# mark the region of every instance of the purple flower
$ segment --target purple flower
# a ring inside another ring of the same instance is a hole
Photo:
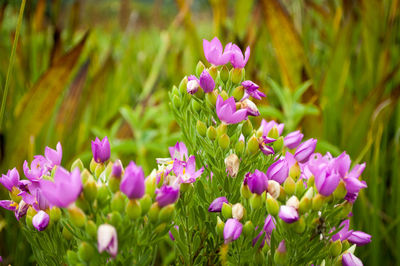
[[[7,210],[12,211],[16,211],[18,206],[18,203],[13,202],[15,201],[7,200],[0,200],[0,207],[1,207]]]
[[[351,162],[349,155],[346,154],[346,152],[344,152],[336,158],[335,159],[335,165],[338,172],[342,178],[345,177],[350,168]]]
[[[293,207],[282,205],[280,208],[279,214],[278,216],[285,222],[290,224],[296,222],[299,218],[299,216],[297,210]]]
[[[47,227],[49,223],[50,218],[48,214],[45,211],[41,210],[33,217],[32,222],[33,226],[39,231],[42,231],[47,228]]]
[[[41,190],[45,198],[47,199],[51,206],[56,206],[64,208],[68,207],[72,203],[77,199],[82,190],[82,183],[79,168],[76,168],[70,173],[62,167],[57,167],[54,177],[54,182],[47,180],[41,180],[40,183]]]
[[[256,105],[252,101],[248,99],[245,99],[241,101],[241,109],[243,109],[247,110],[247,115],[255,116],[259,116],[260,114],[260,113]]]
[[[107,161],[110,157],[110,144],[106,135],[100,142],[100,139],[96,137],[95,141],[92,141],[91,143],[92,147],[92,151],[94,160],[98,163],[103,163]]]
[[[45,148],[45,158],[50,162],[51,166],[59,165],[61,164],[62,156],[62,147],[59,141],[56,146],[56,150],[52,149],[48,147]]]
[[[307,162],[311,154],[314,153],[316,146],[317,140],[312,138],[300,144],[297,148],[294,156],[297,161],[301,163],[303,163]]]
[[[221,121],[226,123],[229,124],[235,124],[240,122],[246,119],[247,117],[247,110],[243,109],[241,109],[236,111],[236,106],[235,102],[234,97],[230,97],[225,102],[223,99],[220,95],[218,95],[216,103],[216,112],[218,117]]]
[[[227,64],[230,60],[231,56],[231,48],[232,44],[230,43],[226,45],[224,51],[221,43],[217,37],[215,37],[210,41],[203,39],[203,46],[204,54],[208,62],[216,66],[221,65]]]
[[[19,174],[16,168],[14,168],[10,170],[9,169],[6,175],[3,174],[1,178],[0,177],[0,182],[5,188],[11,192],[13,187],[18,187],[19,181]]]
[[[125,173],[120,185],[120,189],[128,198],[133,199],[139,199],[143,197],[145,190],[144,174],[143,170],[140,166],[138,167],[132,160],[129,165],[126,168]]]
[[[274,180],[280,184],[281,184],[285,181],[289,174],[289,168],[287,160],[284,158],[280,158],[282,159],[279,159],[271,165],[268,169],[266,173],[268,178],[268,180]]]
[[[277,250],[277,252],[281,253],[285,253],[287,251],[286,248],[285,244],[285,240],[282,240],[279,244]]]
[[[163,207],[173,203],[177,201],[179,197],[179,188],[175,188],[171,186],[163,185],[160,189],[156,189],[155,193],[157,194],[156,199],[157,202],[160,207]]]
[[[198,78],[196,76],[192,75],[191,74],[188,78],[187,88],[187,92],[190,94],[195,94],[198,90],[200,86],[200,82]]]
[[[224,227],[223,233],[225,242],[225,244],[229,243],[237,239],[241,234],[243,227],[243,226],[238,220],[230,218],[231,219],[228,219]]]
[[[334,235],[332,236],[331,240],[334,241],[339,240],[343,241],[347,239],[352,234],[353,230],[349,230],[349,220],[347,219],[342,222],[339,227],[343,227],[342,226],[344,227]],[[332,229],[335,230],[335,228]]]
[[[24,162],[23,166],[23,170],[25,175],[29,180],[33,182],[37,182],[41,180],[43,175],[48,173],[49,166],[49,162],[45,157],[40,155],[36,155],[30,165],[32,169],[29,169],[27,160]]]
[[[118,245],[117,232],[115,228],[111,225],[107,224],[103,224],[98,227],[97,235],[98,251],[100,253],[104,252],[102,251],[107,251],[112,257],[116,257],[118,250]]]
[[[345,266],[363,266],[363,264],[361,260],[353,254],[349,252],[348,252],[342,255],[342,265]]]
[[[263,154],[268,155],[274,154],[275,153],[273,147],[266,145],[265,141],[262,141],[259,145],[259,147]]]
[[[358,246],[362,246],[371,242],[371,235],[368,234],[364,232],[360,231],[353,231],[349,237],[347,239],[350,243],[355,244]]]
[[[257,169],[252,173],[247,173],[245,178],[245,182],[248,186],[251,192],[260,195],[265,191],[267,190],[268,186],[268,179],[266,174]]]
[[[244,57],[243,54],[241,50],[237,45],[233,44],[232,43],[231,50],[231,56],[230,61],[231,63],[234,68],[244,68],[249,58],[250,54],[250,49],[249,45],[246,49]]]
[[[354,194],[359,192],[362,189],[367,187],[367,185],[365,181],[362,181],[357,178],[349,177],[347,177],[342,180],[345,182],[345,186],[348,193]]]
[[[197,171],[196,172],[196,167],[195,156],[191,155],[193,156],[190,156],[187,162],[185,162],[175,159],[173,165],[173,170],[175,174],[179,179],[180,184],[181,183],[194,183],[199,176],[203,173],[204,169],[204,167],[203,167]]]
[[[229,203],[226,197],[218,197],[211,203],[208,209],[209,212],[221,212],[222,207],[223,203]]]
[[[257,89],[259,89],[259,86],[253,82],[249,80],[245,80],[247,81],[243,81],[241,84],[245,89],[245,93],[242,100],[245,99],[246,99],[250,96],[251,96],[256,99],[261,100],[262,97],[266,97],[266,95]]]
[[[268,122],[267,121],[263,119],[261,122],[261,127],[263,132],[263,136],[268,136],[269,133],[272,128],[275,127],[278,129],[279,135],[281,135],[283,131],[284,127],[284,124],[282,123],[278,124],[276,121],[272,120]]]
[[[175,241],[175,239],[171,231],[167,232],[169,233],[169,236],[172,241]],[[179,228],[179,226],[175,225],[174,227],[177,231]]]
[[[329,171],[329,169],[324,169],[321,171],[313,172],[313,173],[315,177],[315,184],[317,189],[320,194],[324,196],[328,196],[332,194],[339,184],[340,180],[340,175],[334,170]]]
[[[297,147],[300,143],[304,135],[298,130],[293,132],[292,132],[287,135],[284,139],[284,145],[290,149],[293,149]]]
[[[30,205],[28,204],[23,200],[21,200],[18,205],[18,208],[13,212],[15,212],[15,216],[18,221],[19,221],[21,217],[22,217],[26,214],[28,209]]]
[[[203,71],[200,76],[199,82],[200,86],[204,91],[206,93],[212,92],[213,91],[215,87],[215,83],[213,79],[207,70],[203,70]]]
[[[177,159],[181,161],[186,160],[188,157],[188,152],[186,147],[184,143],[182,142],[178,142],[174,145],[176,146],[169,147],[169,149],[170,155],[172,159]]]
[[[270,235],[275,228],[276,228],[275,223],[276,225],[276,221],[274,217],[270,215],[268,215],[265,220],[264,224],[263,229],[266,233]]]
[[[112,167],[112,171],[111,174],[113,177],[120,178],[122,174],[123,169],[122,162],[120,160],[116,160],[118,161],[115,161]]]
[[[361,164],[358,164],[354,166],[348,175],[348,177],[355,178],[357,178],[358,179],[364,170],[366,165],[365,163]]]

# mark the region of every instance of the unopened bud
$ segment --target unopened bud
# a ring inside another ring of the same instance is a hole
[[[82,161],[79,158],[77,159],[72,163],[71,168],[71,173],[75,168],[79,168],[79,169],[81,173],[84,169],[84,166]]]
[[[240,101],[243,98],[244,94],[244,88],[243,86],[239,86],[237,87],[233,90],[232,95],[235,99],[236,101]]]
[[[180,108],[182,105],[181,99],[177,96],[175,94],[172,98],[172,102],[174,106],[176,109],[180,109]]]
[[[207,93],[206,94],[206,100],[208,103],[210,105],[214,107],[215,107],[217,99],[218,93],[218,91],[216,90],[211,91],[213,92]]]
[[[237,84],[241,82],[243,78],[243,69],[241,68],[234,68],[229,72],[231,72],[230,75],[231,81],[236,84]]]
[[[92,239],[96,239],[97,233],[97,227],[95,223],[93,222],[95,221],[89,220],[86,224],[85,230],[89,235]]]
[[[227,125],[225,123],[221,123],[217,128],[217,137],[221,137],[220,136],[227,133]]]
[[[288,177],[285,181],[283,186],[285,191],[288,195],[293,195],[295,191],[295,184],[294,180],[290,177]]]
[[[217,219],[217,223],[216,228],[217,234],[221,237],[223,237],[223,232],[225,225],[225,224],[218,215]]]
[[[185,95],[183,94],[187,93],[187,88],[188,78],[185,76],[181,81],[179,85],[179,90],[182,95]],[[173,95],[176,96],[178,95]]]
[[[283,187],[281,185],[280,188],[280,192],[278,198],[278,200],[282,202],[285,201],[285,200],[287,196],[287,195]]]
[[[151,206],[152,202],[152,200],[149,194],[145,194],[139,201],[142,211],[142,215],[148,214],[147,213],[149,210]]]
[[[220,71],[220,78],[224,83],[228,81],[227,80],[229,79],[229,71],[227,67],[225,66],[224,65]]]
[[[255,195],[254,193],[250,199],[250,205],[253,211],[254,210],[255,210],[261,207],[263,202],[263,197],[260,195],[255,193]]]
[[[242,183],[241,190],[241,196],[246,199],[249,199],[252,195],[252,194],[250,190],[247,185],[243,184]]]
[[[199,135],[203,137],[205,137],[207,132],[207,127],[205,123],[199,120],[198,120],[196,125],[196,129]]]
[[[162,222],[168,222],[172,220],[174,216],[175,212],[175,206],[173,203],[162,208],[161,209],[159,213],[159,220]]]
[[[205,67],[205,66],[202,61],[199,61],[196,67],[196,75],[199,76],[200,76],[203,71],[204,71]]]
[[[92,178],[94,177],[90,177],[84,184],[83,189],[84,196],[85,198],[88,202],[92,202],[96,199],[97,195],[97,186],[96,181]]]
[[[299,234],[301,234],[305,231],[306,225],[303,217],[300,217],[296,222],[291,225],[295,232]]]
[[[339,183],[339,184],[336,189],[335,189],[333,193],[333,197],[337,200],[341,200],[342,199],[346,196],[347,192],[347,190],[346,190],[344,182],[341,180]]]
[[[222,216],[226,219],[232,218],[232,206],[230,204],[224,203],[223,204],[221,210]]]
[[[50,209],[50,220],[51,222],[55,222],[59,221],[62,215],[60,208],[59,208],[55,206]],[[28,210],[29,212],[29,209]]]
[[[100,164],[97,164],[95,171],[95,175],[98,180],[101,174],[102,174],[105,169],[105,167],[103,163],[98,163]]]
[[[279,198],[281,188],[280,185],[277,181],[273,180],[268,180],[268,192],[274,199],[278,199],[278,196]]]
[[[300,176],[301,172],[300,167],[298,163],[299,162],[295,162],[290,168],[289,172],[289,176],[294,180],[298,180],[298,179]]]
[[[149,210],[147,215],[148,215],[149,220],[152,222],[157,222],[158,220],[159,213],[160,211],[160,207],[159,207],[157,202],[156,202],[152,204]]]
[[[296,209],[300,208],[299,207],[299,201],[297,197],[296,196],[292,196],[287,200],[286,205],[287,206],[292,207]]]
[[[97,198],[99,205],[103,206],[103,205],[107,203],[111,195],[109,190],[107,186],[105,185],[100,185],[98,188],[97,194]]]
[[[298,180],[297,181],[295,185],[295,194],[297,197],[301,197],[303,194],[305,190],[304,181],[305,180],[300,179]]]
[[[114,211],[110,214],[109,214],[107,218],[108,218],[109,223],[115,227],[119,227],[119,226],[122,222],[122,217],[120,213],[121,212]]]
[[[250,221],[248,221],[244,224],[243,229],[243,233],[245,237],[248,237],[253,235],[255,228],[254,224]]]
[[[307,212],[311,209],[311,200],[309,198],[305,197],[303,197],[300,201],[299,205],[299,209],[298,210],[299,214],[303,214]]]
[[[279,138],[279,131],[277,127],[275,126],[269,131],[268,136],[270,138],[276,139]]]
[[[269,214],[276,217],[278,215],[279,211],[279,204],[276,199],[274,199],[268,192],[267,194],[266,207]]]
[[[312,174],[312,177],[311,175],[307,181],[307,187],[311,188],[312,187],[314,186],[314,182],[315,178]]]
[[[139,218],[140,217],[142,213],[142,209],[140,204],[138,200],[132,199],[133,200],[129,200],[127,205],[126,206],[126,210],[125,208],[126,213],[130,219],[134,220]]]
[[[234,154],[231,154],[227,157],[225,159],[225,163],[226,169],[228,173],[231,177],[236,177],[238,173],[239,169],[240,161],[237,155],[233,153]]]
[[[192,100],[192,104],[191,102],[193,110],[197,113],[201,110],[201,106],[199,102],[195,100],[193,102]]]
[[[154,196],[156,187],[157,186],[156,182],[157,180],[156,176],[156,172],[154,169],[151,174],[145,179],[145,189],[146,193],[150,195],[151,197]]]
[[[342,243],[340,239],[337,240],[333,242],[331,242],[329,250],[332,257],[337,257],[341,254],[342,250]]]
[[[283,239],[282,241],[279,245],[276,251],[275,250],[274,259],[275,264],[280,265],[286,265],[287,263],[287,253],[284,241]]]
[[[67,225],[63,227],[62,233],[63,237],[67,240],[72,240],[73,238],[73,234],[69,231],[71,230],[66,227],[68,226],[69,228],[69,225]]]
[[[247,144],[246,152],[250,155],[252,155],[256,154],[259,150],[259,144],[257,138],[254,136],[252,136],[249,140]]]
[[[223,99],[225,102],[229,97],[228,93],[224,90],[223,89],[220,93],[220,95]]]
[[[211,66],[208,70],[209,73],[211,77],[215,80],[217,78],[218,72],[217,66]]]
[[[243,206],[241,205],[243,204],[237,203],[232,206],[232,216],[235,220],[236,219],[240,221],[243,218],[244,214],[245,211]]]
[[[78,264],[79,262],[79,258],[77,253],[71,250],[68,250],[66,254],[67,254],[67,259],[68,265],[80,265]]]
[[[89,169],[90,167],[90,172],[93,173],[94,173],[98,163],[94,160],[94,159],[93,157],[90,163],[90,165]]]
[[[119,178],[113,177],[115,176],[111,176],[109,180],[109,184],[108,185],[110,189],[113,193],[115,193],[119,190],[120,186],[120,183],[121,179]]]
[[[77,227],[84,227],[86,222],[86,216],[83,211],[79,208],[75,206],[73,206],[68,209],[68,210],[71,223]]]
[[[224,150],[228,148],[230,144],[230,140],[228,135],[226,134],[221,135],[218,139],[218,143],[221,149],[222,148]]]
[[[343,208],[341,212],[340,213],[341,218],[347,218],[349,214],[352,210],[352,206],[353,206],[351,203],[346,201],[345,203],[341,205]]]
[[[125,198],[123,194],[119,191],[117,191],[114,195],[111,201],[111,210],[121,212],[119,213],[123,213],[125,208]]]
[[[95,254],[95,249],[90,244],[86,242],[82,242],[79,247],[78,250],[78,255],[81,260],[86,262],[90,262],[93,257]]]
[[[206,133],[208,138],[212,141],[214,141],[216,139],[217,133],[216,129],[212,126],[211,126],[207,129],[207,133]]]
[[[312,209],[315,211],[319,211],[322,207],[325,201],[325,197],[320,194],[317,194],[313,197],[312,202]]]
[[[244,121],[242,128],[242,134],[246,137],[250,136],[252,134],[253,130],[253,126],[250,120],[246,119],[248,120]]]
[[[272,145],[275,152],[275,153],[279,153],[282,149],[283,148],[284,140],[282,136],[280,136],[280,138],[279,136],[275,142],[274,141]]]

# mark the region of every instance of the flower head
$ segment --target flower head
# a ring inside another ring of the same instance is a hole
[[[226,244],[231,242],[237,239],[241,234],[243,227],[243,226],[238,220],[234,219],[231,218],[230,220],[229,218],[225,224],[223,232],[224,238]]]
[[[37,182],[41,180],[43,175],[47,173],[49,169],[49,162],[44,156],[40,155],[36,155],[30,164],[31,168],[29,169],[27,160],[24,162],[23,166],[23,170],[25,175],[29,180],[33,182]]]
[[[227,64],[230,61],[231,57],[231,49],[232,44],[230,43],[226,45],[224,51],[222,45],[220,41],[217,37],[215,37],[210,41],[203,39],[203,46],[204,54],[208,62],[216,66],[221,65]]]
[[[103,224],[98,227],[97,235],[98,251],[100,254],[104,251],[106,251],[113,257],[117,256],[118,248],[117,230],[111,225],[107,224]]]
[[[254,116],[259,116],[260,114],[260,113],[255,103],[248,99],[245,99],[240,102],[241,104],[241,109],[243,109],[247,110],[247,115]]]
[[[174,145],[176,146],[169,147],[169,149],[170,155],[172,159],[177,159],[181,161],[183,161],[188,159],[188,152],[186,147],[184,143],[182,142],[178,142]]]
[[[346,252],[342,257],[342,265],[345,266],[363,266],[363,264],[361,260],[352,253],[348,252]]]
[[[128,198],[133,199],[139,199],[143,197],[145,190],[144,172],[140,166],[136,166],[136,165],[132,160],[129,165],[126,168],[125,173],[120,185],[120,189]]]
[[[62,147],[60,142],[58,142],[56,146],[56,150],[52,149],[48,147],[45,148],[45,158],[49,161],[52,166],[59,165],[61,164],[62,156]]]
[[[156,189],[155,193],[157,194],[156,199],[157,202],[160,207],[163,207],[173,203],[177,201],[179,197],[179,188],[175,188],[172,186],[163,185],[160,189]]]
[[[237,155],[233,153],[226,157],[224,163],[225,161],[226,170],[231,177],[236,177],[238,173],[239,169],[240,161]]]
[[[282,123],[278,124],[276,121],[272,120],[267,122],[267,121],[263,119],[261,122],[261,129],[263,133],[262,135],[264,136],[268,136],[269,133],[271,129],[272,129],[275,127],[277,128],[279,135],[281,135],[283,131],[284,127],[284,124]]]
[[[98,163],[103,163],[107,161],[110,157],[110,144],[106,135],[100,142],[100,139],[96,137],[95,141],[92,141],[91,143],[92,147],[92,151],[94,160]]]
[[[266,95],[257,89],[259,89],[259,86],[252,81],[248,80],[246,80],[241,83],[241,84],[245,89],[245,93],[243,98],[246,99],[250,96],[258,100],[261,100],[262,97],[266,97]]]
[[[364,232],[360,231],[353,231],[349,237],[347,239],[350,243],[355,244],[358,246],[362,246],[371,242],[371,238],[372,236]]]
[[[293,132],[292,132],[287,135],[284,139],[284,145],[290,149],[293,149],[297,147],[300,143],[304,135],[298,130]]]
[[[198,90],[200,86],[199,82],[200,82],[198,78],[196,76],[192,75],[191,74],[188,78],[187,88],[187,92],[190,94],[195,94]]]
[[[195,156],[191,155],[193,156],[190,156],[187,162],[182,161],[175,159],[174,162],[173,166],[173,170],[175,174],[179,179],[179,183],[194,183],[199,176],[204,172],[204,167],[203,167],[197,171],[196,172],[196,167]]]
[[[204,91],[206,93],[212,92],[213,91],[215,87],[215,83],[213,79],[207,70],[203,70],[203,71],[200,76],[199,81],[200,86]]]
[[[294,207],[282,205],[280,208],[279,214],[279,218],[280,218],[285,222],[290,224],[296,222],[299,218],[298,212],[297,211]]]
[[[312,139],[312,138],[300,144],[297,148],[294,156],[297,161],[301,163],[303,163],[307,162],[311,154],[314,153],[316,147],[317,141],[316,139]]]
[[[273,180],[281,184],[285,181],[289,174],[289,168],[287,160],[284,158],[280,159],[277,160],[277,161],[270,165],[270,167],[268,169],[266,175],[267,173],[268,180]]]
[[[45,211],[41,210],[33,217],[32,222],[33,226],[39,231],[42,231],[47,228],[47,227],[49,223],[50,217]]]
[[[6,175],[3,174],[1,178],[0,177],[0,182],[7,190],[12,191],[13,186],[14,187],[18,187],[18,186],[20,179],[19,174],[16,168],[14,168],[10,170],[9,169]]]
[[[241,50],[236,44],[232,44],[231,49],[231,57],[230,61],[233,67],[236,68],[244,68],[249,58],[250,54],[250,49],[249,45],[246,49],[244,56]]]
[[[221,212],[222,207],[223,203],[229,203],[226,197],[218,197],[220,198],[216,198],[210,205],[208,209],[209,212]]]
[[[347,219],[342,222],[339,227],[342,227],[342,229],[336,233],[336,234],[332,236],[331,240],[334,241],[339,240],[343,241],[348,239],[348,238],[353,232],[353,230],[349,230],[349,220]]]
[[[244,109],[236,110],[236,106],[235,102],[234,97],[230,97],[225,102],[223,99],[220,95],[218,95],[216,103],[216,110],[218,118],[223,122],[227,123],[228,124],[235,124],[240,122],[246,119],[247,117],[247,110]]]
[[[260,195],[265,191],[267,190],[268,186],[268,179],[266,174],[257,169],[253,172],[255,173],[250,173],[246,174],[245,181],[244,181],[248,186],[251,192]]]
[[[62,167],[58,167],[55,172],[54,178],[54,182],[47,180],[40,180],[40,186],[41,190],[45,198],[47,199],[51,206],[56,206],[64,208],[68,207],[72,203],[77,199],[82,190],[82,183],[79,168],[76,168],[70,173]]]

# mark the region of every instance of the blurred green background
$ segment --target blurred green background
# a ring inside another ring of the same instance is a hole
[[[0,0],[0,93],[4,106],[4,113],[0,115],[0,169],[2,173],[15,166],[21,171],[23,160],[31,160],[33,155],[42,153],[46,145],[54,147],[59,140],[63,146],[63,164],[69,167],[74,158],[81,157],[87,164],[91,158],[90,139],[107,135],[111,141],[113,157],[124,161],[135,160],[148,174],[155,165],[154,158],[167,156],[167,147],[179,140],[180,132],[169,110],[167,91],[185,76],[193,73],[198,60],[205,60],[202,50],[202,39],[217,36],[225,43],[234,42],[243,48],[250,45],[252,54],[246,68],[247,78],[259,83],[268,97],[259,103],[262,117],[278,119],[286,124],[286,132],[296,129],[304,130],[306,136],[319,138],[318,150],[336,155],[346,149],[355,163],[368,162],[363,176],[369,187],[362,192],[354,207],[354,227],[372,234],[372,243],[357,250],[357,255],[368,265],[400,265],[400,229],[400,104],[400,4],[398,0],[304,0],[300,1],[266,0],[212,0],[208,1],[162,0],[147,1],[121,0],[27,0],[16,46],[13,67],[9,69],[13,43],[16,33],[21,1]],[[0,215],[0,254],[6,262],[18,265],[34,263],[29,245],[24,239],[12,214],[1,210]],[[7,197],[6,190],[0,189],[1,200]],[[8,86],[5,90],[7,73],[9,73]]]

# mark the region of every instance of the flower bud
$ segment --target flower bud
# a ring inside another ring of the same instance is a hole
[[[107,186],[105,185],[100,185],[98,188],[97,194],[97,198],[99,205],[103,205],[108,202],[109,199],[111,194]]]
[[[237,87],[233,90],[232,95],[235,99],[236,101],[240,101],[243,98],[244,94],[244,88],[243,86],[239,86]]]
[[[242,130],[242,134],[246,137],[247,137],[251,135],[253,131],[253,126],[250,120],[249,121],[248,119],[243,122]]]
[[[278,159],[277,161],[270,165],[270,166],[267,171],[267,174],[268,180],[274,180],[281,184],[285,181],[288,176],[289,170],[288,163],[286,159],[284,158],[282,159]]]
[[[241,195],[243,198],[248,199],[252,196],[252,194],[250,190],[247,185],[248,184],[242,184],[241,189]]]
[[[277,127],[278,126],[273,126],[270,130],[267,135],[267,137],[274,139],[275,139],[279,138],[280,134],[279,135],[279,131]]]
[[[214,91],[215,85],[214,79],[211,75],[207,70],[203,70],[200,76],[199,81],[200,86],[206,94],[207,93]]]
[[[182,101],[181,100],[178,96],[174,95],[172,98],[172,102],[174,107],[179,110],[182,105]]]
[[[195,113],[196,111],[196,113],[200,112],[201,108],[201,106],[199,102],[197,101],[192,101],[192,107]]]
[[[85,230],[89,235],[91,238],[95,239],[97,234],[97,227],[95,223],[93,222],[95,221],[90,220],[86,223]]]
[[[152,200],[149,194],[145,194],[139,201],[139,203],[141,207],[142,212],[141,215],[146,215],[149,210],[151,206],[152,202]]]
[[[139,165],[139,167],[132,161],[131,161],[125,171],[125,173],[120,185],[120,190],[130,199],[139,199],[144,195],[145,189],[144,174],[143,170]]]
[[[217,66],[212,65],[208,70],[209,73],[214,80],[217,78],[218,74],[218,70]]]
[[[322,207],[325,201],[325,197],[320,194],[317,194],[313,197],[312,202],[312,209],[315,211],[319,211]]]
[[[276,251],[275,250],[274,259],[275,264],[280,265],[286,265],[287,263],[287,253],[285,245],[285,241],[283,239],[279,244],[279,245]]]
[[[220,136],[227,133],[227,125],[225,123],[221,123],[217,128],[217,137],[221,137]]]
[[[300,178],[301,171],[300,167],[298,163],[299,162],[295,162],[290,168],[289,172],[289,176],[292,177],[293,180],[298,180],[299,176]]]
[[[257,194],[253,194],[251,198],[250,199],[250,205],[253,211],[254,210],[255,210],[261,207],[263,202],[263,197],[261,195]]]
[[[71,172],[76,168],[78,167],[81,173],[82,172],[83,172],[85,168],[84,167],[83,163],[79,158],[75,160],[72,164],[71,168]]]
[[[114,193],[115,193],[119,190],[120,184],[121,179],[119,178],[117,178],[113,176],[111,176],[109,180],[108,187],[109,185],[110,190]]]
[[[255,193],[260,195],[265,191],[267,190],[268,186],[268,179],[265,173],[260,171],[257,169],[253,172],[255,173],[250,173],[246,174],[245,181],[249,188],[252,193]]]
[[[91,173],[94,173],[97,166],[97,163],[94,159],[93,157],[90,163],[90,167],[89,168]]]
[[[249,140],[247,144],[246,150],[247,154],[252,155],[256,154],[258,152],[259,148],[259,144],[257,138],[254,136],[252,136]]]
[[[267,192],[267,196],[266,205],[267,211],[270,215],[275,216],[277,216],[279,212],[279,205],[276,199],[275,199],[268,193]]]
[[[301,197],[303,194],[305,190],[304,181],[305,180],[300,179],[296,182],[295,187],[295,194],[297,197]]]
[[[181,81],[179,85],[179,90],[182,95],[184,95],[186,93],[188,81],[188,77],[185,76]],[[179,96],[175,94],[174,96]]]
[[[363,264],[361,260],[352,253],[351,252],[347,252],[342,255],[342,265],[345,266],[362,266]]]
[[[286,203],[286,206],[292,207],[296,209],[300,208],[299,207],[299,201],[297,197],[295,196],[293,196],[289,198]]]
[[[232,216],[232,206],[230,204],[224,203],[223,204],[221,210],[222,216],[226,219],[231,218]]]
[[[224,101],[226,101],[229,97],[228,93],[224,90],[222,90],[219,95],[221,96]]]
[[[282,150],[283,146],[283,138],[281,135],[280,138],[279,136],[275,142],[274,141],[272,145],[275,152],[275,153],[279,153]]]
[[[285,181],[283,186],[285,191],[288,195],[293,195],[295,191],[295,184],[294,180],[290,177],[288,177]]]
[[[154,230],[154,231],[156,234],[160,234],[161,232],[165,231],[166,227],[166,223],[162,223],[158,225]]]
[[[227,157],[225,159],[225,163],[226,169],[229,175],[234,178],[235,177],[237,176],[239,169],[240,161],[237,155],[233,153],[234,154],[231,154]]]
[[[217,90],[213,90],[211,93],[207,93],[205,97],[206,97],[206,102],[207,100],[208,104],[214,107],[216,104],[218,93],[218,91]]]
[[[279,184],[279,183],[274,180],[268,180],[268,190],[267,190],[270,195],[275,199],[277,199],[279,197],[281,188]]]
[[[98,163],[95,169],[95,172],[94,173],[97,179],[99,179],[100,175],[102,174],[105,169],[105,168],[104,164]]]
[[[347,218],[349,214],[352,210],[352,206],[353,206],[351,203],[346,201],[345,203],[341,205],[343,208],[341,212],[340,213],[340,217],[344,219],[345,218]]]
[[[207,127],[205,123],[199,120],[198,120],[196,125],[196,129],[199,135],[203,137],[205,137],[207,132]]]
[[[59,221],[62,215],[60,208],[59,208],[55,206],[50,209],[50,221],[55,222]]]
[[[290,149],[293,149],[297,147],[300,143],[304,135],[298,130],[293,132],[292,132],[287,135],[284,139],[284,145]]]
[[[358,246],[362,246],[367,244],[371,242],[371,238],[372,236],[364,232],[360,231],[353,231],[349,237],[347,239],[350,243],[355,244]]]
[[[220,78],[224,83],[228,81],[227,80],[229,79],[229,72],[228,68],[224,65],[221,69],[220,72]]]
[[[237,153],[240,157],[241,155],[244,151],[245,145],[244,141],[240,141],[240,139],[236,144],[235,149],[236,155]]]
[[[337,200],[341,200],[346,196],[347,192],[346,188],[345,187],[345,183],[341,180],[339,183],[339,184],[333,193],[334,198]]]
[[[220,147],[224,150],[228,148],[230,144],[230,140],[228,135],[226,134],[221,135],[218,139],[218,143]]]
[[[82,184],[86,183],[86,182],[89,178],[93,178],[93,177],[87,169],[84,169],[82,173],[81,172],[81,176]]]
[[[116,257],[118,250],[118,244],[117,233],[116,228],[108,224],[103,224],[99,226],[97,233],[97,244],[98,252],[101,253],[105,251],[111,255],[112,257]]]
[[[163,207],[174,203],[178,200],[179,196],[179,188],[177,188],[170,186],[164,185],[159,189],[157,189],[155,193],[157,194],[156,199],[158,206],[162,208]]]
[[[237,203],[232,206],[232,216],[233,218],[238,220],[239,221],[243,218],[245,210],[243,206],[241,205],[243,204]]]
[[[279,212],[279,218],[280,218],[285,222],[289,224],[296,222],[299,218],[299,215],[296,209],[290,206],[281,205]]]
[[[342,243],[340,239],[339,239],[335,241],[330,243],[330,247],[329,249],[331,256],[335,258],[336,257],[337,257],[341,254],[342,250]]]
[[[88,243],[86,242],[82,242],[79,246],[78,251],[78,255],[81,260],[86,262],[90,262],[94,255],[95,255],[95,251],[93,247]]]
[[[125,210],[129,218],[133,220],[137,219],[141,216],[142,212],[142,210],[139,202],[137,201],[139,200],[131,199],[133,200],[129,200]]]
[[[316,139],[310,139],[300,144],[297,148],[294,156],[297,162],[303,163],[307,162],[311,154],[314,153],[316,147],[317,141]]]
[[[205,65],[201,62],[203,61],[199,61],[197,64],[196,68],[196,72],[195,70],[197,76],[200,76],[203,71],[204,71],[205,67]]]
[[[254,224],[250,221],[248,221],[244,224],[243,229],[243,233],[245,237],[248,237],[253,235],[255,228]]]
[[[282,202],[286,200],[287,196],[287,194],[284,189],[283,186],[280,186],[280,190],[278,198],[278,200]]]
[[[179,92],[178,88],[174,85],[173,84],[172,90],[172,94],[170,95],[174,95],[179,96],[180,95]]]
[[[223,232],[224,230],[225,224],[218,215],[217,219],[217,223],[216,228],[217,233],[219,236],[223,236]]]
[[[111,201],[111,209],[112,211],[116,211],[122,213],[124,212],[125,206],[125,198],[121,192],[119,191],[115,193]]]
[[[216,139],[217,133],[216,129],[212,126],[211,126],[207,129],[207,133],[206,133],[208,138],[212,141],[214,141]]]
[[[303,214],[307,212],[311,209],[311,200],[309,198],[305,197],[303,197],[300,201],[298,210],[299,214]]]
[[[230,75],[231,81],[236,84],[238,84],[242,81],[243,77],[243,68],[234,68],[229,72],[231,72]]]
[[[232,219],[228,219],[224,227],[223,233],[225,242],[225,244],[229,243],[235,240],[240,236],[242,232],[243,226],[238,220],[234,219],[230,218]]]
[[[157,202],[156,202],[152,204],[150,208],[148,213],[148,217],[151,222],[157,222],[158,220],[159,213],[160,211],[160,207],[159,207]]]
[[[62,232],[63,237],[67,240],[72,240],[73,238],[73,236],[69,229],[68,230],[67,226],[69,227],[69,225],[66,226],[64,226]]]
[[[79,262],[79,258],[77,253],[71,250],[67,250],[67,259],[68,265],[80,265],[78,264]]]
[[[120,213],[121,212],[114,211],[112,212],[107,216],[108,222],[112,225],[116,227],[119,227],[122,222],[122,217]]]
[[[156,187],[157,186],[156,181],[157,183],[156,173],[155,169],[145,180],[145,192],[152,197],[154,196]]]
[[[96,162],[100,164],[105,162],[109,159],[111,154],[110,151],[110,144],[106,135],[102,140],[96,137],[97,138],[93,141],[91,143],[93,157]],[[96,169],[98,167],[97,165]]]
[[[50,217],[47,213],[42,210],[41,210],[33,217],[32,222],[33,226],[39,231],[42,231],[47,228],[47,227],[49,223]]]
[[[168,222],[172,220],[174,216],[175,212],[175,206],[173,203],[162,208],[159,213],[159,220],[162,222]]]
[[[293,229],[296,233],[300,234],[304,233],[306,226],[305,222],[303,217],[300,217],[299,220],[292,224],[293,228]]]
[[[71,223],[77,227],[84,227],[86,222],[86,216],[83,211],[79,208],[75,206],[73,206],[68,209],[68,210]]]
[[[226,197],[218,197],[211,203],[208,209],[208,212],[221,212],[222,207],[223,203],[229,203]]]
[[[90,177],[84,184],[83,189],[84,196],[85,198],[88,202],[92,202],[96,199],[97,195],[97,186],[96,181],[92,178],[94,177]]]

